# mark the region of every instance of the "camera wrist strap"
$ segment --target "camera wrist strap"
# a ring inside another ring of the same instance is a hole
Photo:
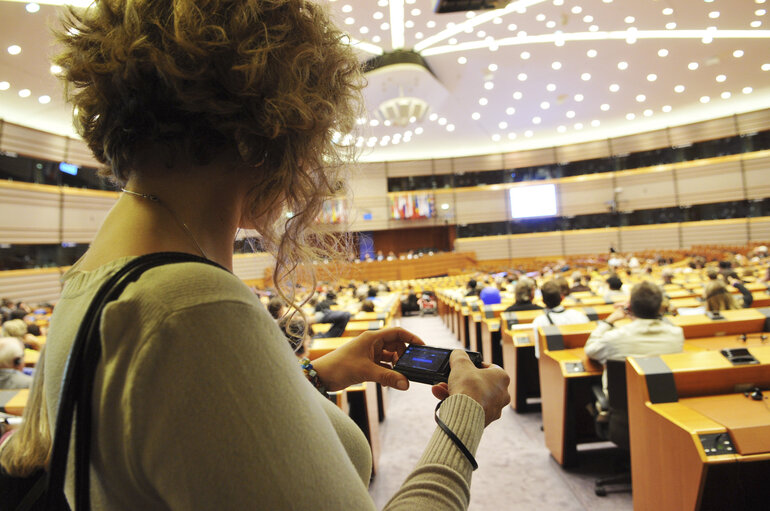
[[[438,411],[444,401],[439,401],[434,412],[434,417],[437,424],[447,435],[461,452],[468,460],[475,471],[478,467],[478,464],[475,458],[463,443],[457,436],[439,417]]]

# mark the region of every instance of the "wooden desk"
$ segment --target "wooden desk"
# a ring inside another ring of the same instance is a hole
[[[308,357],[311,361],[333,351],[343,345],[352,340],[350,337],[339,337],[335,338],[320,338],[314,339],[308,351]]]
[[[756,386],[767,388],[770,384],[770,345],[749,348],[760,364],[735,366],[717,351],[688,352],[643,358],[629,358],[626,366],[631,450],[634,510],[664,510],[764,509],[770,497],[767,476],[770,471],[770,411],[767,392],[762,401],[754,401],[739,391]]]
[[[378,320],[380,321],[352,321],[348,322],[342,335],[342,337],[354,337],[359,335],[364,332],[372,330],[378,330],[384,327],[384,321]],[[315,333],[323,333],[328,331],[332,324],[324,323],[312,324],[312,328]]]
[[[503,363],[502,367],[508,373],[510,380],[508,389],[511,400],[510,406],[519,414],[530,410],[527,399],[540,397],[540,388],[538,364],[534,354],[534,342],[532,328],[524,329],[532,324],[510,325],[504,324],[501,334],[501,343]]]
[[[21,416],[22,415],[27,403],[29,394],[29,389],[13,389],[11,390],[0,390],[0,411],[8,414]]]
[[[361,429],[369,442],[372,453],[372,475],[377,473],[380,450],[379,417],[379,409],[376,384],[370,382],[366,382],[359,385],[355,385],[347,388],[346,392],[349,409],[349,414],[351,418]]]

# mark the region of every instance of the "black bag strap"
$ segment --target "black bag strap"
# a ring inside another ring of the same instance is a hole
[[[52,450],[45,509],[57,509],[57,502],[62,502],[68,455],[73,425],[73,416],[77,413],[77,426],[75,433],[75,510],[85,511],[90,509],[89,471],[91,428],[91,405],[95,372],[101,357],[100,320],[103,309],[110,302],[118,298],[129,283],[136,281],[147,269],[167,264],[183,262],[200,262],[227,270],[216,263],[195,255],[172,252],[163,252],[139,256],[129,262],[100,287],[84,316],[65,366]]]

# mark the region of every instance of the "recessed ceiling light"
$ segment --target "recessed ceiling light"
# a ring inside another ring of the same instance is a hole
[[[501,138],[502,137],[498,134],[493,134],[492,136],[492,140],[495,142],[499,142]]]
[[[63,71],[61,67],[55,64],[50,66],[50,72],[55,75],[60,73]]]
[[[405,27],[408,28],[413,28],[414,26],[414,22],[411,20],[406,20],[404,24]]]
[[[457,61],[459,64],[463,64],[467,63],[467,58],[463,56],[459,56],[461,57],[458,57]]]
[[[715,19],[719,18],[720,14],[720,12],[718,11],[710,11],[708,15],[710,19]]]
[[[348,13],[352,12],[353,8],[351,5],[347,4],[341,8],[342,12],[347,13]]]
[[[433,20],[429,20],[426,24],[427,28],[433,28],[436,26],[436,22]]]
[[[758,20],[755,20],[751,22],[750,25],[752,28],[757,28],[761,26],[762,24],[762,22]]]
[[[657,80],[657,75],[653,73],[649,74],[648,74],[646,78],[648,81],[652,82]]]
[[[667,22],[665,26],[666,29],[671,30],[675,29],[677,26],[678,25],[674,22]]]
[[[644,110],[643,114],[645,117],[649,117],[653,115],[653,111],[651,109],[648,109]]]
[[[599,30],[599,27],[596,25],[594,24],[589,26],[589,31],[591,32],[595,32]]]
[[[414,131],[416,135],[420,135],[422,134],[424,130],[423,127],[416,127]]]
[[[488,99],[484,97],[480,97],[482,98],[479,98],[478,103],[482,106],[486,106],[488,103]]]
[[[550,108],[550,103],[546,101],[544,101],[540,103],[540,107],[541,109],[546,110]]]
[[[522,52],[521,51],[520,57],[521,59],[526,60],[530,58],[530,53],[526,51]]]
[[[667,49],[660,49],[658,52],[658,56],[660,57],[664,57],[668,56],[669,52]]]
[[[449,124],[446,126],[446,130],[450,132],[453,132],[455,130],[455,126],[453,124]]]
[[[753,93],[753,88],[749,86],[742,88],[742,92],[745,94],[750,94],[752,91]]]
[[[617,66],[619,70],[626,70],[628,67],[628,63],[624,61],[620,61]]]
[[[625,23],[630,24],[634,22],[635,20],[636,19],[632,16],[628,16],[624,18]]]
[[[733,56],[736,58],[740,58],[744,55],[744,51],[742,50],[736,50],[733,52]]]
[[[573,98],[576,102],[581,102],[584,100],[584,96],[581,94],[575,94]]]
[[[518,80],[520,81],[524,81],[527,79],[527,75],[524,73],[519,73],[517,76]]]
[[[564,4],[564,0],[553,0],[553,5],[556,6],[560,6]]]
[[[504,121],[501,121],[498,125],[499,129],[505,129],[508,127],[508,123]]]
[[[514,140],[517,136],[515,132],[509,132],[507,136],[508,139],[510,140]]]
[[[716,76],[715,80],[720,83],[725,81],[727,77],[723,74],[721,74]]]
[[[383,125],[387,127],[391,126],[392,122],[390,120],[386,119],[383,121]],[[432,118],[431,120],[433,120]]]
[[[373,13],[373,19],[378,20],[382,19],[384,16],[383,12],[377,11]]]
[[[513,115],[515,112],[516,111],[514,107],[508,107],[506,110],[506,114],[511,115]]]
[[[526,130],[524,134],[525,136],[525,137],[529,138],[533,136],[533,134],[534,134],[532,130]]]
[[[378,0],[378,6],[383,7],[384,7],[388,6],[389,2],[388,0]]]
[[[443,126],[447,124],[447,119],[443,117],[439,118],[438,121],[437,121],[439,125]]]
[[[424,35],[422,32],[416,32],[415,34],[415,38],[419,40],[423,39]]]
[[[673,9],[667,7],[662,10],[662,14],[666,15],[670,15],[673,14]]]
[[[605,103],[601,105],[600,108],[603,111],[608,111],[610,109],[610,105],[606,103]]]
[[[496,64],[492,63],[488,66],[489,71],[493,71],[491,72],[497,71],[498,67]]]
[[[436,121],[438,118],[438,114],[436,113],[431,113],[429,116],[429,120],[432,121]]]
[[[582,12],[582,7],[578,6],[573,6],[571,10],[572,13],[574,14],[578,14]]]
[[[381,40],[381,36],[377,35],[375,35],[372,37],[372,41],[375,43],[379,43]]]
[[[362,34],[366,34],[369,32],[369,28],[365,26],[361,26],[359,29],[359,32]]]
[[[417,8],[415,8],[410,11],[410,12],[412,16],[416,17],[420,15],[421,14],[421,10]]]
[[[570,118],[574,118],[576,114],[573,110],[571,110],[566,112],[566,117],[572,119]]]
[[[348,25],[351,25],[356,22],[355,21],[354,18],[350,17],[347,17],[344,21],[344,23]]]
[[[451,45],[456,45],[458,42],[457,38],[453,38],[455,37],[448,39],[448,43]]]
[[[28,13],[35,13],[39,11],[40,10],[40,6],[36,3],[27,3],[25,7]]]
[[[479,120],[481,116],[479,112],[473,112],[471,116],[473,120]]]
[[[372,119],[369,121],[369,125],[373,127],[375,127],[379,125],[379,120],[377,119]]]
[[[547,84],[546,89],[547,91],[552,92],[556,90],[556,85],[552,83],[548,83],[550,84]]]
[[[536,116],[532,118],[532,123],[535,124],[539,124],[543,121],[542,120],[539,116]]]
[[[612,84],[608,87],[611,92],[615,92],[619,91],[620,87],[618,84]]]
[[[383,22],[380,26],[381,30],[389,30],[390,26],[388,22]]]
[[[589,49],[586,54],[589,58],[593,58],[597,56],[597,51],[594,49]]]
[[[553,28],[556,26],[556,22],[552,20],[550,20],[545,24],[547,28]]]
[[[519,91],[517,91],[513,93],[512,96],[514,99],[519,100],[523,97],[523,94]]]
[[[633,113],[629,113],[625,115],[626,119],[630,121],[635,119],[635,114]]]
[[[704,96],[700,97],[699,101],[704,104],[709,102],[710,101],[710,97],[708,96]]]
[[[672,108],[670,105],[664,105],[661,110],[666,113],[667,113],[671,112]]]
[[[700,65],[696,62],[690,62],[688,65],[688,69],[693,70],[697,70],[699,66]]]
[[[762,16],[766,14],[766,10],[764,9],[757,9],[754,14],[757,16]]]
[[[492,90],[494,87],[494,83],[490,81],[488,81],[484,83],[484,88],[487,90]]]
[[[770,71],[770,63],[764,63],[763,65],[762,63],[761,70],[764,71]]]
[[[486,36],[486,32],[482,30],[481,30],[476,33],[476,34],[478,38],[484,38]]]
[[[12,55],[17,55],[22,52],[21,51],[21,47],[17,45],[12,45],[7,48],[8,53]]]
[[[728,99],[731,97],[731,93],[729,91],[726,91],[722,92],[721,95],[720,95],[722,99]]]
[[[557,127],[557,131],[560,133],[562,133],[566,132],[566,126],[562,125],[561,125]]]
[[[499,17],[495,17],[493,20],[493,24],[501,24],[503,20]]]
[[[551,65],[552,69],[557,70],[561,69],[562,65],[561,62],[557,61],[554,61]]]
[[[18,92],[18,95],[23,98],[29,97],[31,95],[31,91],[28,89],[23,89]]]
[[[600,121],[596,119],[595,119],[591,121],[591,126],[594,127],[598,127],[600,125]]]
[[[581,74],[581,79],[584,81],[589,81],[591,78],[591,74],[586,72]]]
[[[713,37],[711,36],[704,36],[701,41],[702,41],[703,44],[709,44],[713,42]]]
[[[680,93],[684,92],[685,88],[685,86],[683,85],[677,85],[673,88],[675,92]]]
[[[643,102],[646,100],[646,96],[642,94],[638,94],[640,95],[637,95],[635,99],[636,99],[637,102]]]
[[[541,22],[545,20],[546,19],[546,15],[542,13],[536,15],[536,20]]]
[[[8,90],[10,87],[10,83],[6,81],[1,81],[0,84],[0,91]]]

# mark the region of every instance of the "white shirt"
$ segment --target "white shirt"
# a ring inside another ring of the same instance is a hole
[[[590,321],[586,315],[582,311],[574,309],[566,309],[560,305],[552,309],[546,309],[543,315],[537,317],[533,320],[532,325],[535,337],[535,352],[536,358],[539,358],[539,345],[537,337],[538,328],[549,324],[558,325],[576,324],[589,323]]]

